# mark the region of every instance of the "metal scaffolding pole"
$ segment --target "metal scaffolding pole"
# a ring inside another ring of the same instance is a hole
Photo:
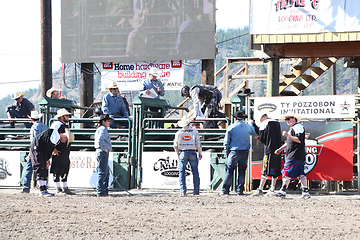
[[[41,96],[44,97],[46,96],[46,91],[52,87],[52,23],[51,4],[51,0],[41,0]]]

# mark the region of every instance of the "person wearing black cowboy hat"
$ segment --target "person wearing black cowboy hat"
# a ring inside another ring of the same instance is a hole
[[[96,158],[98,163],[98,167],[97,169],[98,173],[97,182],[97,196],[108,196],[109,171],[108,163],[109,153],[112,149],[111,139],[108,130],[110,126],[112,120],[115,120],[107,114],[102,114],[100,117],[100,127],[96,130],[95,135],[95,139],[94,146],[96,150]]]
[[[233,116],[236,121],[228,127],[225,135],[224,142],[224,148],[226,153],[227,159],[225,167],[225,179],[223,184],[222,191],[221,195],[229,195],[229,189],[232,183],[232,177],[235,169],[238,168],[238,179],[236,187],[236,191],[238,195],[243,195],[245,180],[245,173],[247,166],[247,162],[248,158],[249,150],[251,146],[250,139],[250,135],[255,136],[255,131],[252,120],[250,120],[250,123],[246,123],[242,120],[248,117],[243,111],[236,111]]]

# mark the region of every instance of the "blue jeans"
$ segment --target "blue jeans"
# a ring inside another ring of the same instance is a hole
[[[18,111],[14,109],[10,109],[9,112],[10,116],[14,118],[27,118],[23,116],[22,115],[19,111]],[[26,128],[31,128],[32,124],[33,123],[27,122],[24,123]],[[16,122],[12,122],[11,125],[12,126],[14,127],[15,123]]]
[[[236,189],[237,194],[242,194],[244,190],[245,178],[245,173],[247,166],[248,154],[249,154],[248,150],[244,151],[236,150],[234,151],[230,151],[229,155],[228,155],[226,164],[225,173],[225,179],[223,184],[222,191],[224,193],[229,193],[229,189],[232,183],[232,179],[234,171],[237,165],[238,169],[238,180],[237,184]]]
[[[127,121],[123,122],[119,122],[116,124],[114,121],[111,121],[110,128],[115,129],[116,129],[118,128],[117,124],[118,124],[122,126],[124,126],[125,129],[128,129],[128,123]],[[109,117],[116,118],[126,118],[122,116],[117,114],[112,114],[108,116],[111,116]]]
[[[97,186],[97,195],[101,195],[108,194],[109,171],[108,161],[109,153],[107,153],[101,150],[102,149],[97,149],[96,152],[96,157],[98,164],[97,173],[98,171]]]
[[[30,192],[31,182],[32,177],[33,169],[32,165],[31,160],[30,158],[27,158],[27,164],[26,162],[25,172],[23,178],[23,186],[22,190],[28,192]]]
[[[186,150],[180,152],[179,161],[179,180],[181,193],[186,193],[186,183],[185,179],[186,175],[186,171],[185,171],[188,164],[189,162],[193,176],[194,189],[193,193],[195,194],[199,194],[200,179],[199,177],[198,166],[199,160],[198,162],[197,154],[195,150]]]

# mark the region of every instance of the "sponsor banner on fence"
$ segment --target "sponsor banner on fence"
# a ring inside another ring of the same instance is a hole
[[[139,91],[142,85],[143,81],[149,77],[149,69],[152,67],[156,67],[160,74],[157,79],[161,80],[164,86],[165,90],[180,90],[183,85],[184,71],[181,60],[177,61],[154,63],[114,63],[112,62],[102,63],[101,76],[101,81],[102,89],[104,89],[108,86],[113,82],[116,82],[118,86],[121,91]]]
[[[305,163],[305,172],[309,180],[320,180],[343,181],[351,181],[353,176],[353,127],[352,122],[302,122],[306,132],[305,147],[306,152]],[[253,150],[252,175],[254,179],[261,179],[261,167],[263,155],[263,144],[257,141],[253,140],[252,145]],[[281,131],[288,131],[289,127],[285,122],[281,122]],[[282,151],[282,166],[284,163],[286,151]],[[282,137],[284,143],[286,139]]]
[[[355,118],[355,95],[335,95],[333,96],[312,96],[290,97],[270,97],[254,98],[254,116],[257,123],[264,112],[268,112],[271,118],[279,119],[284,116],[291,113],[300,115],[302,119],[316,119],[339,118]]]
[[[179,180],[178,157],[175,152],[144,152],[142,166],[143,170],[142,187],[143,188],[170,189],[180,189]],[[211,180],[210,177],[210,153],[206,152],[203,152],[203,158],[199,162],[198,166],[200,179],[200,189],[207,189]],[[186,183],[187,189],[193,189],[193,176],[191,170],[190,164],[188,164],[186,168]]]
[[[97,180],[97,168],[98,164],[95,156],[95,152],[88,152],[70,151],[70,169],[68,177],[68,186],[75,188],[79,187],[80,188],[96,188]],[[113,172],[113,154],[110,152],[108,162],[109,167]],[[48,183],[50,187],[55,187],[53,180],[52,174],[50,174]],[[109,188],[113,180],[112,174],[110,172],[109,179]]]
[[[20,186],[20,175],[21,171],[20,166],[21,166],[20,161],[20,151],[2,151],[0,158],[0,186]]]
[[[360,1],[338,0],[328,0],[324,1],[316,0],[251,0],[250,29],[251,34],[298,34],[330,32],[349,32],[360,31],[360,25],[359,21],[360,17]]]

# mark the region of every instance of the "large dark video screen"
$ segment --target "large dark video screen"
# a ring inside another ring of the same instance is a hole
[[[62,63],[106,62],[117,62],[160,61],[196,59],[215,59],[215,0],[61,0],[61,27]]]

